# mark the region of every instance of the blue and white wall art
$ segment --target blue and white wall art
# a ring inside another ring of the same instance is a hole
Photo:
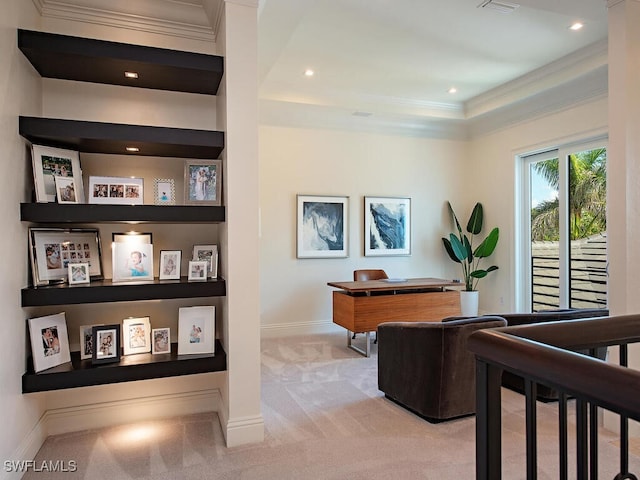
[[[364,235],[365,245],[365,256],[406,255],[411,255],[411,198],[381,197],[365,197],[364,211],[365,215]]]
[[[348,256],[347,243],[348,207],[348,197],[342,197],[297,195],[297,258],[332,258]]]

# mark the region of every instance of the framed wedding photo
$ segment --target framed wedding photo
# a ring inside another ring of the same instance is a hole
[[[75,151],[56,148],[38,145],[32,145],[32,160],[36,199],[37,202],[56,202],[57,197],[56,190],[56,183],[55,178],[60,177],[72,180],[74,185],[75,197],[79,201],[71,203],[84,203],[84,195],[82,173],[80,166],[79,153]]]
[[[28,319],[32,354],[34,369],[36,373],[71,361],[65,313],[61,313]]]
[[[144,204],[143,189],[143,179],[131,177],[113,177],[89,176],[89,192],[88,203],[93,204],[139,205]]]
[[[195,306],[191,307],[183,307],[179,308],[178,330],[178,355],[189,354],[210,354],[214,353],[215,341],[215,306]]]
[[[197,261],[208,261],[207,269],[207,273],[208,277],[213,278],[217,278],[218,252],[217,245],[194,245],[193,249],[193,253],[192,260]]]
[[[159,271],[159,280],[179,280],[180,278],[181,258],[182,250],[160,250]]]
[[[142,353],[147,353],[151,351],[151,336],[150,317],[141,317],[139,318],[127,318],[123,320],[122,334],[123,344],[123,351],[124,355],[128,355]]]
[[[175,184],[174,179],[154,179],[154,205],[175,205],[176,201],[175,196]]]
[[[68,284],[81,284],[90,283],[89,263],[68,263]]]
[[[73,204],[80,203],[77,196],[76,192],[76,188],[74,179],[70,177],[55,176],[54,178],[56,187],[56,196],[58,204]]]
[[[159,328],[155,329],[152,329],[152,354],[164,354],[171,353],[170,328]]]
[[[343,258],[348,256],[347,240],[348,224],[348,196],[319,196],[297,195],[297,258]]]
[[[222,160],[185,160],[184,178],[185,204],[190,205],[210,205],[219,206],[222,202],[221,196],[222,178]]]
[[[207,281],[207,275],[208,261],[189,261],[188,270],[188,281]]]
[[[88,263],[90,280],[97,280],[103,278],[100,236],[98,229],[71,229],[49,228],[29,228],[31,266],[32,270],[33,284],[38,286],[68,281],[68,265],[75,263]]]
[[[364,206],[364,248],[365,256],[378,256],[411,255],[411,198],[383,197],[365,197]]]
[[[85,325],[79,327],[80,343],[80,358],[84,360],[85,359],[91,359],[93,354],[93,325]]]
[[[112,325],[95,325],[92,327],[93,341],[92,364],[98,364],[120,362],[121,337],[120,336],[120,325],[114,324]]]

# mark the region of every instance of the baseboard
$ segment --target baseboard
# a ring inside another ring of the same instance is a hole
[[[17,447],[10,458],[4,460],[17,462],[34,459],[37,453],[48,436],[42,416],[31,431]],[[0,472],[0,480],[16,480],[21,479],[25,472],[16,465],[8,466],[4,463]]]
[[[221,421],[227,447],[232,447],[236,446],[262,442],[264,439],[264,418],[260,415],[255,416],[245,417],[229,420],[225,419],[224,423],[221,417]]]
[[[333,333],[341,331],[346,333],[346,330],[332,322],[331,320],[318,320],[320,321],[296,322],[291,322],[266,325],[261,325],[261,334],[263,338],[271,338],[289,336],[314,334],[323,333]]]

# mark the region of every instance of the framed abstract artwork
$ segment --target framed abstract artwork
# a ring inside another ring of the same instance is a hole
[[[321,196],[297,195],[297,258],[343,258],[348,256],[348,244],[347,240],[348,224],[348,196]]]
[[[411,198],[383,197],[365,197],[364,204],[364,251],[367,256],[411,255]]]

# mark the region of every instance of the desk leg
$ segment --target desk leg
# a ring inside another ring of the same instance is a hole
[[[370,332],[365,332],[366,351],[361,349],[352,344],[352,336],[351,332],[347,329],[348,348],[349,348],[357,352],[366,357],[370,357],[371,350],[370,337]]]

